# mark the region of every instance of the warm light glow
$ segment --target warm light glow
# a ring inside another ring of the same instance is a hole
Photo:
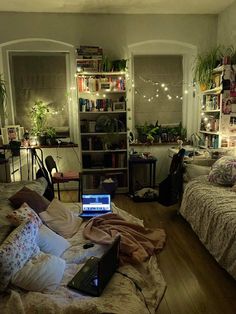
[[[165,87],[165,84],[163,83],[162,82],[161,87]]]
[[[164,90],[167,91],[168,89],[168,87],[165,87]]]

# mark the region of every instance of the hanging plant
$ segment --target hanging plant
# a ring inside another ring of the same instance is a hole
[[[221,62],[219,61],[222,57],[222,53],[221,48],[222,47],[218,46],[213,48],[207,52],[202,54],[198,54],[194,64],[193,75],[194,81],[199,84],[201,89],[203,90],[208,89],[210,89],[212,85],[212,77],[213,69]]]

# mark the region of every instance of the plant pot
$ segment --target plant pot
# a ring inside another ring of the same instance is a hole
[[[37,137],[37,141],[38,145],[43,146],[41,145],[46,145],[46,136],[44,135],[40,135],[38,136]]]
[[[203,91],[207,90],[207,85],[205,84],[200,84],[200,90]]]

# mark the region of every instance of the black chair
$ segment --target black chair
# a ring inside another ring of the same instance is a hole
[[[58,198],[60,201],[60,183],[64,183],[73,181],[77,181],[78,183],[78,201],[80,201],[81,189],[81,180],[79,172],[71,171],[62,172],[58,172],[57,166],[55,161],[51,155],[50,155],[45,158],[45,163],[50,176],[50,179],[52,184],[54,196],[55,196],[54,185],[55,184],[57,184]],[[54,172],[52,171],[55,170]]]
[[[179,152],[172,157],[172,161],[171,163],[168,177],[162,181],[159,185],[159,193],[158,202],[163,205],[165,206],[169,206],[178,203],[181,198],[183,189],[183,165],[185,153],[185,149],[181,149]]]

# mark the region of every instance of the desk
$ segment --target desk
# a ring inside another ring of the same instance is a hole
[[[155,187],[155,183],[156,165],[157,159],[153,157],[151,158],[134,157],[130,157],[129,162],[129,193],[132,194],[133,194],[134,190],[133,189],[133,171],[134,165],[138,165],[137,164],[141,165],[145,164],[149,165],[149,177],[150,187],[154,188]]]

